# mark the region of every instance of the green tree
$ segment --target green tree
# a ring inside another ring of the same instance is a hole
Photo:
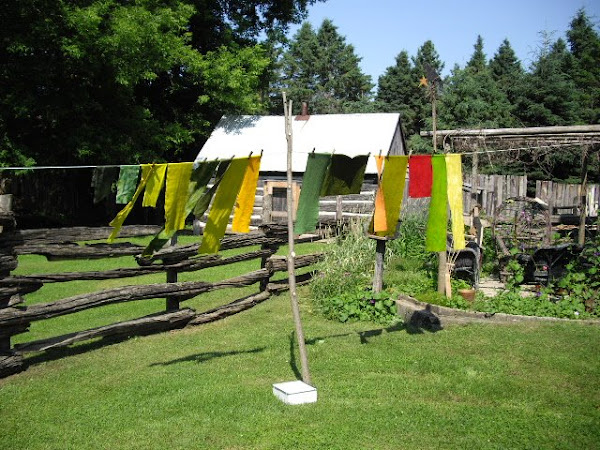
[[[25,0],[16,2],[3,2],[0,32],[0,77],[2,84],[0,95],[0,165],[24,162],[43,164],[102,163],[121,163],[167,159],[191,159],[219,116],[226,112],[257,112],[263,109],[260,94],[270,64],[268,52],[257,43],[262,31],[283,30],[289,22],[300,22],[313,0],[294,0],[286,2],[227,0],[90,0],[83,2],[71,0]]]
[[[584,9],[580,9],[572,20],[567,35],[570,50],[575,60],[572,75],[578,91],[579,103],[581,109],[580,114],[582,120],[588,123],[600,123],[600,37]]]
[[[498,86],[487,63],[486,57],[483,51],[483,39],[478,35],[472,56],[463,70],[457,66],[453,69],[451,75],[445,82],[444,94],[440,102],[440,126],[446,128],[490,128],[511,126],[514,120],[511,114],[511,107],[506,95]]]
[[[483,50],[484,45],[482,36],[478,34],[476,42],[474,46],[474,51],[471,57],[467,63],[466,67],[471,69],[476,72],[483,71],[487,69],[487,63],[486,56]]]
[[[432,41],[428,40],[417,50],[417,54],[412,59],[414,67],[414,79],[417,86],[419,86],[419,80],[427,75],[426,67],[427,65],[436,72],[440,77],[445,64],[442,62]],[[419,90],[420,94],[415,99],[414,107],[415,113],[414,127],[417,134],[423,129],[427,127],[431,128],[431,114],[432,116],[431,104],[427,89],[421,86]]]
[[[508,39],[504,39],[494,56],[489,63],[489,68],[493,79],[501,91],[505,93],[514,113],[514,105],[516,104],[518,95],[520,95],[520,88],[525,73],[522,66],[513,49]]]
[[[359,65],[361,58],[356,55],[352,45],[346,43],[346,39],[338,33],[337,28],[330,20],[324,20],[316,33],[309,24],[304,24],[292,39],[288,50],[283,57],[282,84],[292,99],[296,99],[296,108],[300,107],[300,100],[309,100],[311,112],[318,113],[362,112],[372,109],[370,97],[373,86],[370,76],[363,74]]]
[[[407,51],[403,50],[395,58],[396,64],[387,68],[384,74],[379,77],[377,94],[376,99],[378,110],[385,112],[400,112],[405,134],[410,135],[416,133],[417,128],[415,123],[416,117],[415,106],[421,104],[421,98],[423,94],[418,87],[418,83],[415,77],[415,71],[412,65]]]
[[[571,75],[574,65],[574,60],[567,48],[564,40],[559,39],[552,44],[546,36],[538,58],[532,65],[531,71],[525,76],[522,86],[522,91],[517,101],[516,108],[516,113],[525,126],[548,126],[577,124],[580,120],[577,89]]]

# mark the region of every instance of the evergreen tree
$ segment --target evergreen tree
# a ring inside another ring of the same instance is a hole
[[[414,66],[414,80],[418,87],[420,79],[426,76],[427,71],[425,70],[426,64],[436,72],[440,77],[444,66],[434,45],[431,40],[427,40],[417,51],[417,55],[412,58]],[[429,96],[426,88],[420,87],[420,95],[416,97],[414,105],[415,115],[414,127],[417,134],[427,126],[431,127],[431,105]]]
[[[516,113],[525,126],[539,126],[572,125],[580,121],[577,89],[571,75],[574,65],[574,59],[567,49],[565,42],[561,38],[551,45],[546,38],[538,59],[533,63],[531,72],[524,77],[522,92],[517,101]]]
[[[487,64],[486,56],[483,50],[483,38],[478,34],[477,40],[474,46],[474,51],[470,59],[467,63],[466,67],[470,69],[474,72],[478,72],[486,70]]]
[[[590,123],[600,123],[600,37],[584,9],[580,9],[571,22],[567,35],[571,53],[575,61],[572,73],[573,79],[577,87],[581,110],[580,115],[583,121]]]
[[[416,133],[415,119],[416,121],[415,106],[419,104],[423,94],[419,89],[418,84],[415,79],[415,71],[412,65],[407,52],[403,50],[396,57],[396,64],[387,68],[384,74],[379,77],[378,84],[378,89],[376,98],[378,109],[385,112],[400,112],[401,118],[405,133],[409,135]]]
[[[444,94],[440,102],[440,126],[451,128],[491,128],[511,126],[515,121],[511,113],[511,107],[506,95],[498,86],[487,63],[485,54],[483,50],[483,39],[478,35],[472,55],[464,70],[456,66],[445,83]]]
[[[492,77],[501,91],[505,93],[513,109],[517,101],[517,96],[520,95],[520,87],[525,73],[509,41],[504,39],[494,56],[489,63],[489,67]]]
[[[325,20],[316,33],[308,23],[304,24],[292,39],[289,48],[283,56],[283,65],[281,85],[288,93],[289,98],[296,100],[295,107],[298,112],[302,101],[309,101],[311,113],[337,113],[370,111],[373,107],[370,100],[370,93],[373,87],[370,77],[362,73],[359,65],[361,58],[356,55],[353,46],[346,43],[345,37],[341,36],[334,25],[330,20]]]

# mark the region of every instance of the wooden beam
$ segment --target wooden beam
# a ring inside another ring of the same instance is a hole
[[[200,281],[126,286],[110,289],[94,293],[88,293],[67,298],[54,302],[31,305],[26,309],[8,308],[0,309],[0,327],[23,324],[33,321],[46,319],[100,306],[131,301],[170,296],[188,299],[203,293],[219,289],[249,286],[271,276],[267,269],[261,269],[244,275],[212,283]]]

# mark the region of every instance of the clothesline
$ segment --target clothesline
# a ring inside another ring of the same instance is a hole
[[[111,168],[118,168],[125,165],[140,165],[138,164],[112,164],[108,165],[85,165],[63,166],[18,166],[0,167],[0,171],[9,170],[47,170],[80,169]],[[481,150],[469,152],[459,152],[464,156],[468,156],[476,154],[489,154],[516,151],[545,149],[561,147],[574,147],[584,145],[581,143],[567,143],[563,144],[559,144],[535,146],[513,148],[499,149]],[[295,154],[311,154],[315,152],[315,150],[309,151],[294,151]],[[585,144],[600,144],[600,141],[589,141]],[[372,155],[376,155],[376,153],[368,153],[368,156]],[[335,150],[331,153],[335,155]]]

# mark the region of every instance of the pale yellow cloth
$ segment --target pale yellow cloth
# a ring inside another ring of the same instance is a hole
[[[165,203],[165,233],[181,230],[185,227],[186,212],[185,208],[188,196],[188,187],[192,173],[193,165],[192,161],[183,163],[172,163],[168,164],[166,180]]]
[[[131,200],[126,205],[109,224],[114,228],[108,238],[108,242],[113,242],[117,236],[124,222],[131,211],[135,203],[147,184],[148,180],[152,175],[154,171],[154,165],[144,165],[142,168],[142,172],[141,179]]]
[[[246,233],[250,231],[249,229],[255,200],[256,191],[259,175],[261,156],[250,157],[241,187],[236,202],[232,226],[232,231]]]
[[[147,183],[142,202],[142,207],[155,207],[159,196],[164,184],[167,168],[167,164],[142,164],[142,173],[148,167],[154,167],[154,171],[152,171],[148,180]]]
[[[461,154],[449,154],[445,156],[446,161],[447,181],[447,192],[452,222],[453,250],[465,249],[464,221],[463,212],[463,185],[461,161]]]

